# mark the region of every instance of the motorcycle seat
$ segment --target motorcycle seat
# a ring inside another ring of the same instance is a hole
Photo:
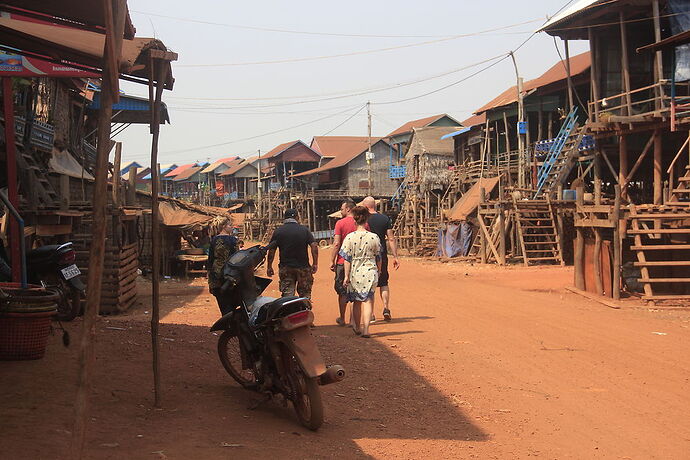
[[[281,317],[309,308],[308,300],[305,297],[291,296],[280,298],[257,307],[252,313],[250,322],[253,327],[258,327],[267,322],[277,317]]]
[[[62,245],[46,245],[27,251],[27,256],[42,256],[54,253]]]

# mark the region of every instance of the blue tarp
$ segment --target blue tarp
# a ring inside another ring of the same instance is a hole
[[[471,130],[471,127],[467,127],[455,132],[450,133],[443,136],[439,139],[444,140],[462,134]]]

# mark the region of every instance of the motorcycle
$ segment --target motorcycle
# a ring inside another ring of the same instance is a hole
[[[314,318],[309,298],[291,296],[277,299],[260,295],[270,283],[271,279],[254,276],[255,269],[264,261],[268,247],[255,246],[237,252],[231,256],[224,268],[224,283],[221,289],[223,316],[212,326],[211,331],[223,331],[219,338],[218,351],[221,363],[230,376],[244,388],[264,394],[269,398],[282,394],[284,402],[291,401],[300,423],[311,430],[317,430],[323,422],[323,408],[319,386],[334,383],[343,380],[345,372],[342,366],[336,365],[326,367],[310,331]]]
[[[36,285],[40,285],[57,292],[59,296],[58,309],[56,318],[61,321],[71,321],[81,312],[81,300],[85,291],[85,286],[80,277],[81,272],[75,263],[76,255],[72,242],[59,245],[47,245],[28,251],[26,255],[28,283]],[[3,278],[8,282],[11,278],[4,273]]]

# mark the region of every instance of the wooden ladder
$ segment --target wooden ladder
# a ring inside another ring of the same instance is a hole
[[[637,206],[633,204],[630,208],[630,216],[631,228],[627,230],[627,235],[633,237],[635,243],[630,249],[636,252],[637,260],[633,265],[640,268],[641,276],[637,281],[643,283],[644,291],[643,299],[648,301],[690,299],[689,291],[686,287],[683,293],[673,293],[667,292],[678,289],[670,286],[690,283],[690,235],[690,228],[683,223],[690,218],[690,205],[684,208],[675,208],[663,206]],[[661,260],[660,251],[664,251],[668,254],[672,254],[676,260]],[[684,242],[674,240],[673,236],[681,236]],[[681,276],[668,276],[669,272],[677,275],[679,270]],[[663,287],[668,287],[663,294],[658,291]]]
[[[563,265],[562,250],[556,224],[556,217],[550,200],[547,195],[546,200],[518,200],[513,196],[515,222],[518,230],[518,236],[523,255],[523,261],[526,266],[536,263],[551,262]]]
[[[574,131],[567,139],[561,151],[555,160],[541,188],[537,193],[535,197],[540,198],[555,192],[558,186],[564,182],[575,164],[576,160],[580,153],[580,145],[584,136],[584,129],[575,127]]]
[[[667,205],[671,205],[690,206],[690,165],[685,165],[685,174],[678,178],[678,185],[671,192]]]
[[[274,222],[270,223],[263,236],[261,242],[261,246],[266,246],[270,241],[275,230],[278,226],[278,224]]]

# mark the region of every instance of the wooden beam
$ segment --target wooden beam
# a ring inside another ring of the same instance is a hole
[[[575,287],[580,290],[584,291],[585,287],[584,274],[584,229],[581,227],[576,227],[576,235],[574,255]],[[581,209],[583,205],[583,197],[584,189],[582,186],[578,186],[576,190],[576,198],[577,202],[576,205],[578,209]]]
[[[653,0],[652,4],[655,38],[655,42],[660,42],[661,40],[660,12],[658,0]],[[664,78],[663,69],[663,64],[662,51],[660,50],[655,53],[655,63],[654,61],[656,81],[654,82],[659,82]],[[657,109],[661,109],[660,99],[657,99]],[[675,53],[675,50],[671,48],[671,52]],[[656,96],[660,97],[661,93]],[[671,70],[675,72],[675,69]]]
[[[636,172],[639,168],[655,140],[655,133],[649,139],[646,144],[642,153],[638,157],[633,167],[630,171],[625,178],[625,179],[621,184],[623,188],[629,183]]]
[[[627,139],[622,133],[619,137],[619,166],[618,183],[621,184],[621,196],[624,200],[628,200],[627,188],[628,164]]]
[[[573,108],[574,104],[573,93],[573,87],[571,75],[570,59],[569,46],[569,41],[564,39],[565,57],[565,64],[566,72],[567,88],[568,102],[569,112],[571,112]]]
[[[590,68],[590,80],[592,95],[592,99],[594,102],[594,120],[599,121],[599,105],[597,102],[599,99],[599,91],[598,56],[598,50],[596,37],[591,26],[588,30],[588,35],[590,46],[591,65]]]
[[[613,254],[612,287],[613,300],[620,300],[621,280],[622,250],[621,229],[621,225],[625,226],[625,221],[620,221],[621,192],[621,188],[619,184],[614,187],[615,193],[615,197],[613,213],[611,218],[614,224],[613,239]]]

